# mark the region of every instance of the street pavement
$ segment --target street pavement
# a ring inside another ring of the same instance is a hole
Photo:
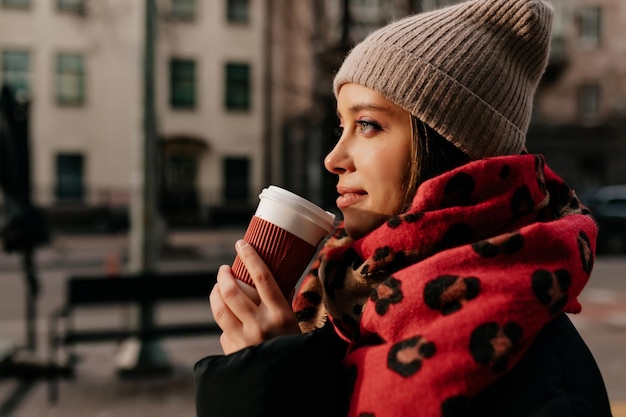
[[[167,375],[123,380],[117,376],[118,367],[115,362],[120,348],[116,343],[108,343],[80,345],[77,349],[80,358],[74,379],[61,381],[59,388],[59,402],[55,405],[49,405],[46,381],[40,381],[22,392],[19,380],[0,380],[0,417],[144,417],[191,417],[195,416],[192,369],[195,362],[205,356],[221,353],[217,335],[185,338],[165,339],[160,343],[173,370]],[[101,275],[127,272],[128,248],[129,243],[127,235],[71,236],[63,235],[54,238],[51,245],[36,251],[36,262],[42,293],[38,300],[37,347],[36,361],[40,361],[47,356],[46,344],[47,316],[62,304],[64,279],[70,275]],[[233,243],[244,235],[244,229],[234,229],[169,233],[160,250],[157,271],[215,270],[223,263],[232,263],[235,253]],[[24,286],[22,280],[21,260],[19,256],[0,252],[0,339],[9,339],[23,345],[25,339]],[[157,307],[155,314],[157,321],[173,321],[203,316],[212,320],[208,303],[174,303]],[[132,311],[122,308],[109,309],[94,309],[80,316],[77,325],[94,327],[113,322],[127,322]]]
[[[46,382],[41,381],[21,391],[18,381],[10,379],[0,380],[0,417],[136,417],[195,416],[193,377],[192,372],[194,363],[206,355],[221,353],[217,335],[163,340],[161,344],[173,369],[169,375],[124,380],[117,376],[116,355],[120,348],[115,342],[77,346],[80,357],[74,380],[61,380],[58,403],[53,406],[48,403]],[[571,318],[594,354],[605,379],[615,417],[626,417],[626,257],[599,257],[590,282],[580,298],[584,312]],[[128,239],[125,235],[74,236],[56,236],[50,245],[37,251],[36,264],[43,291],[38,301],[37,340],[36,359],[46,356],[47,316],[62,303],[64,279],[70,274],[112,274],[125,272],[128,258]],[[160,252],[158,266],[159,271],[214,270],[220,265],[234,260],[234,242],[243,235],[244,229],[234,229],[169,232]],[[24,290],[19,256],[0,252],[0,339],[7,339],[22,343],[24,339]],[[211,320],[209,305],[204,303],[181,303],[159,307],[155,314],[157,320],[169,320],[205,316]],[[127,320],[131,312],[123,307],[112,310],[95,309],[80,317],[81,324],[98,326],[105,322]]]

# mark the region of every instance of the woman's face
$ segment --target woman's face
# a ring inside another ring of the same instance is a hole
[[[398,214],[403,208],[410,168],[412,135],[410,116],[408,112],[389,101],[373,90],[355,83],[349,83],[342,86],[337,97],[337,110],[340,121],[341,136],[334,148],[327,156],[324,162],[327,170],[338,175],[337,190],[339,194],[337,205],[343,214],[346,231],[353,238],[359,238],[374,230],[392,216]]]

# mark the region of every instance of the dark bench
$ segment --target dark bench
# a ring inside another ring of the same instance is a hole
[[[122,326],[103,328],[76,328],[74,318],[78,309],[93,307],[109,307],[132,304],[146,309],[163,302],[189,301],[206,302],[208,294],[216,281],[216,271],[147,274],[143,275],[124,275],[117,277],[89,276],[72,276],[66,281],[64,305],[51,313],[49,331],[49,363],[52,368],[73,370],[76,360],[74,349],[76,344],[123,340],[134,336],[144,341],[172,337],[198,336],[221,333],[216,324],[201,317],[194,321],[179,323],[152,323],[150,327],[140,326],[136,327]],[[72,375],[72,372],[58,372],[49,377],[49,398],[51,402],[56,402],[58,394],[57,389],[59,375]],[[61,353],[65,353],[64,358],[60,357]]]

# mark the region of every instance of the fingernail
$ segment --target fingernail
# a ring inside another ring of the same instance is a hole
[[[241,249],[247,246],[248,244],[245,240],[241,239],[236,242],[236,244],[237,248]]]

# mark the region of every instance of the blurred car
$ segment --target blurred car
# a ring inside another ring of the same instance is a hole
[[[597,252],[615,254],[619,253],[626,254],[626,185],[610,185],[599,189],[585,198],[583,202],[590,209],[598,224],[599,228],[597,244]]]

